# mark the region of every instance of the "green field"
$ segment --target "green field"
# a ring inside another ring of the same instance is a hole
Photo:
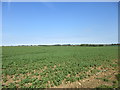
[[[101,71],[96,68],[102,66],[102,68],[110,68],[117,67],[117,65],[118,64],[114,63],[118,58],[118,47],[116,46],[110,46],[96,47],[68,46],[17,46],[9,47],[11,46],[7,47],[2,47],[2,69],[3,87],[6,88],[14,88],[12,87],[25,88],[27,87],[32,88],[46,88],[53,87],[61,85],[63,81],[67,83],[67,82],[71,82],[70,83],[78,81],[91,76],[98,72],[100,72]],[[91,68],[95,68],[89,74],[87,73]]]

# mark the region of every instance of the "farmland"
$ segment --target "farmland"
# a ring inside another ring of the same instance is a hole
[[[117,62],[118,58],[118,47],[116,46],[112,46],[92,47],[70,46],[15,46],[9,47],[11,46],[7,47],[3,47],[2,50],[2,86],[5,88],[15,88],[13,87],[20,88],[59,88],[63,87],[68,88],[66,87],[82,88],[80,87],[85,88],[88,86],[89,88],[104,87],[117,87],[118,82],[115,76],[119,75],[117,71],[118,71],[118,66]],[[95,84],[94,86],[92,86],[88,83],[87,82],[89,82],[93,84]],[[97,84],[95,83],[99,82],[100,83],[96,85]],[[85,80],[88,80],[86,83]],[[95,82],[90,82],[93,81]]]

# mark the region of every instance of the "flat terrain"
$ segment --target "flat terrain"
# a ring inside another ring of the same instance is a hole
[[[100,87],[109,88],[118,87],[118,63],[118,47],[116,46],[108,46],[94,47],[74,46],[14,46],[12,47],[3,47],[2,49],[3,53],[2,60],[2,78],[3,78],[2,82],[2,86],[5,88],[14,88],[12,87],[21,88],[102,88]]]

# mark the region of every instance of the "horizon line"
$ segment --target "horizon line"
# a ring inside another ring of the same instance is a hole
[[[81,45],[85,44],[92,45],[107,45],[116,44],[120,44],[120,43],[74,43],[76,44],[69,43],[59,44],[61,43],[57,43],[55,44],[23,44],[11,45],[0,45],[1,46],[36,46],[40,45],[40,46],[44,45],[48,46],[53,45]]]

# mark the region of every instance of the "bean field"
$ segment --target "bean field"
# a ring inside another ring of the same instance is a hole
[[[117,65],[118,55],[118,47],[116,46],[109,46],[95,47],[75,46],[5,46],[7,47],[2,47],[2,84],[3,88],[65,88],[80,88],[84,88],[88,86],[90,89],[92,86],[86,82],[86,86],[84,82],[82,85],[83,80],[88,79],[92,83],[92,76],[94,76],[94,80],[98,80],[98,78],[101,82],[102,83],[100,84],[93,86],[93,88],[100,87],[117,87],[118,82],[116,78],[118,77],[111,77],[119,75],[117,72],[118,64]],[[104,74],[102,73],[107,73],[108,71],[108,74]],[[97,83],[98,82],[93,82],[93,83]],[[101,84],[106,83],[103,85]]]

